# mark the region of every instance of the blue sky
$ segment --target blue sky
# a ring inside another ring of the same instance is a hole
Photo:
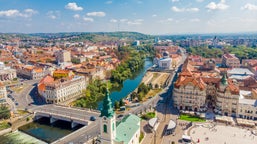
[[[116,31],[132,31],[141,32],[147,34],[165,34],[210,33],[250,32],[257,31],[257,0],[0,0],[0,32],[20,32],[24,33],[45,32],[85,32]]]

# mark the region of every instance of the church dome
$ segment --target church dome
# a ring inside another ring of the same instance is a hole
[[[165,58],[169,57],[169,52],[168,51],[164,51],[163,54],[164,59]]]

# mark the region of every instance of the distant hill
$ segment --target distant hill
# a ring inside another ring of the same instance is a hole
[[[93,33],[85,32],[77,32],[57,33],[41,33],[23,34],[19,34],[21,33],[15,34],[16,33],[10,34],[3,34],[5,33],[0,34],[0,37],[4,37],[5,39],[12,38],[17,37],[15,38],[25,39],[29,39],[38,38],[48,40],[53,40],[60,41],[64,40],[73,41],[87,41],[85,40],[92,42],[112,41],[123,40],[127,41],[142,40],[146,40],[154,37],[151,36],[136,32],[127,32],[123,31],[125,32],[91,32]]]

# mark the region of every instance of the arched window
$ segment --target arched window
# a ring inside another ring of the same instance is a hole
[[[105,124],[104,123],[103,128],[104,133],[107,133],[107,125]]]

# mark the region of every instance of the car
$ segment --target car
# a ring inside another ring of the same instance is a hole
[[[17,102],[15,102],[16,107],[19,103]]]
[[[95,121],[97,119],[93,116],[91,116],[90,119],[90,121]]]
[[[118,115],[117,118],[121,118],[125,115]]]

